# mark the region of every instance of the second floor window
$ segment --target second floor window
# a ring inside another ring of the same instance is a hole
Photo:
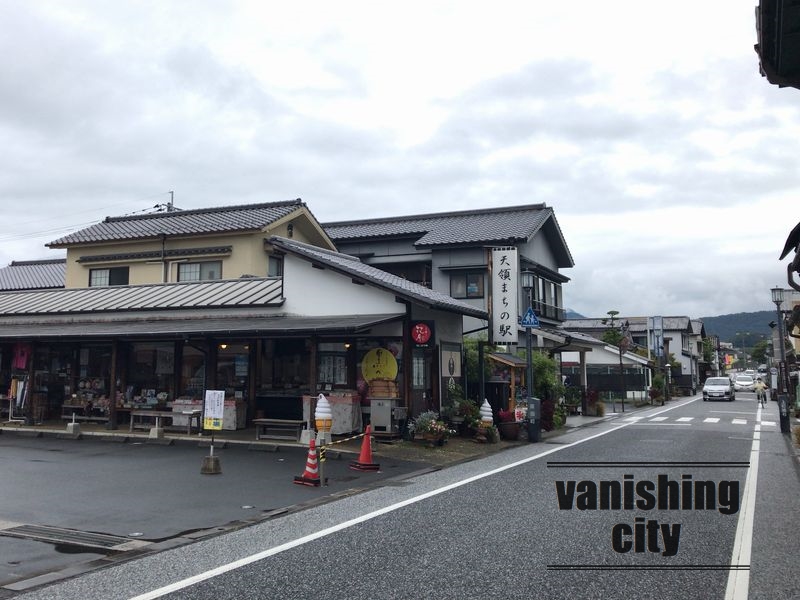
[[[484,298],[484,290],[483,273],[463,273],[461,274],[451,274],[450,283],[450,295],[454,298]]]
[[[283,258],[279,256],[272,255],[268,257],[268,266],[267,277],[281,277],[283,274]]]
[[[213,261],[209,262],[187,263],[180,263],[178,267],[178,281],[195,281],[221,279],[221,261]]]
[[[129,281],[129,267],[119,267],[96,269],[91,269],[89,277],[89,287],[124,285],[128,285]]]

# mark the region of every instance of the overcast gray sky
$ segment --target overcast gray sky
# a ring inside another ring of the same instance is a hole
[[[144,211],[173,197],[182,209],[302,198],[320,222],[544,202],[553,207],[576,264],[565,287],[565,306],[590,317],[614,309],[625,315],[684,315],[695,317],[773,309],[768,288],[786,283],[785,264],[777,260],[789,232],[800,218],[797,195],[800,172],[800,90],[774,87],[759,75],[753,0],[631,0],[396,2],[159,1],[0,0],[0,141],[2,145],[0,262],[62,256],[44,244],[105,217]]]

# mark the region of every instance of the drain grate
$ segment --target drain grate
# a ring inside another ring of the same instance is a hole
[[[20,525],[0,530],[0,535],[42,541],[57,544],[63,544],[91,548],[111,550],[129,550],[146,544],[146,542],[131,539],[127,537],[81,531],[48,526],[30,525]]]

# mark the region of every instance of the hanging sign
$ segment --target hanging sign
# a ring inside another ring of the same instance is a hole
[[[416,321],[411,323],[410,333],[414,348],[429,348],[433,347],[434,339],[433,330],[434,332],[434,323],[430,321]]]
[[[518,254],[516,248],[492,248],[491,253],[491,290],[492,296],[491,305],[489,342],[495,344],[516,344],[518,340],[518,283],[519,279],[518,264]]]
[[[224,402],[225,394],[224,390],[206,390],[205,397],[203,420],[203,428],[209,430],[222,430],[223,426],[223,422]]]

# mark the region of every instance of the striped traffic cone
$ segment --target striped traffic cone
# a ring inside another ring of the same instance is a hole
[[[316,448],[316,443],[314,439],[310,439],[306,465],[304,473],[300,476],[294,476],[294,483],[302,485],[313,486],[321,486]]]
[[[367,471],[378,471],[380,468],[379,464],[373,463],[371,445],[371,425],[368,424],[366,428],[362,444],[361,452],[358,460],[351,462],[349,466],[352,470]]]

